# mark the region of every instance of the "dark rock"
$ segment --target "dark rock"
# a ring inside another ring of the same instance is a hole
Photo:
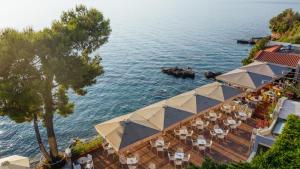
[[[208,79],[215,79],[215,77],[222,74],[222,72],[218,72],[208,71],[204,73],[204,76]]]
[[[189,68],[185,68],[171,67],[162,67],[161,69],[163,73],[165,73],[169,75],[172,75],[176,77],[185,78],[193,78],[195,77],[195,73],[192,69],[188,67]]]

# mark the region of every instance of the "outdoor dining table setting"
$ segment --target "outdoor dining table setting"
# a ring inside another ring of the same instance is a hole
[[[218,135],[220,135],[224,133],[224,130],[218,127],[216,128],[214,128],[214,132]]]
[[[231,125],[236,125],[236,121],[234,119],[230,118],[228,118],[227,121],[228,124]]]
[[[199,136],[196,141],[197,141],[197,144],[200,145],[205,146],[207,142],[206,143],[206,139],[202,136]]]

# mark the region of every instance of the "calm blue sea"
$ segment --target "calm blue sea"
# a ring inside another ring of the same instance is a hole
[[[56,133],[60,149],[64,149],[71,138],[77,137],[84,138],[94,136],[96,132],[93,126],[111,118],[128,113],[144,106],[189,90],[210,82],[203,77],[203,72],[208,70],[225,72],[240,66],[240,62],[248,53],[251,47],[247,45],[237,45],[235,39],[269,35],[268,22],[270,18],[286,8],[293,8],[300,11],[300,1],[276,0],[121,0],[107,0],[97,1],[87,0],[83,1],[71,0],[62,2],[58,0],[43,2],[36,0],[23,1],[11,0],[7,2],[3,2],[0,8],[0,27],[13,27],[19,29],[28,26],[38,29],[50,25],[52,20],[58,18],[62,11],[73,7],[77,4],[81,3],[100,9],[111,21],[112,33],[108,43],[98,51],[102,57],[105,73],[97,79],[97,84],[87,88],[89,93],[85,96],[79,97],[70,93],[70,97],[76,104],[75,112],[67,118],[55,117]],[[0,117],[0,156],[19,154],[33,157],[38,151],[31,123],[17,124],[4,117]],[[161,66],[170,66],[191,67],[197,72],[196,79],[177,79],[159,72]]]

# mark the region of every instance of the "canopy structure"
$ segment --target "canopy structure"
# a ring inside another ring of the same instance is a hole
[[[223,102],[231,99],[241,94],[242,92],[242,91],[236,88],[231,87],[218,82],[214,82],[195,89],[197,95],[205,96],[209,98],[217,100]]]
[[[177,108],[174,107],[170,105],[168,101],[164,100],[164,101],[159,102],[146,107],[138,110],[132,113],[133,114],[131,118],[135,120],[138,118],[142,117],[148,121],[146,122],[148,122],[155,126],[161,131],[165,130],[170,127],[184,120],[189,117],[193,116],[193,113],[192,113],[188,111]]]
[[[236,69],[227,73],[217,76],[216,79],[230,84],[237,85],[241,87],[255,90],[273,81],[273,78],[269,76],[264,75],[248,71],[249,70],[240,69]]]
[[[0,159],[0,169],[29,169],[30,167],[29,158],[16,155],[12,155],[14,156],[11,156]]]
[[[287,74],[291,71],[291,69],[285,66],[272,64],[273,63],[261,62],[256,61],[248,65],[242,67],[239,69],[247,70],[247,71],[263,75],[269,76],[273,78],[278,78],[282,77]]]
[[[95,127],[97,132],[110,143],[111,146],[117,151],[139,141],[156,134],[160,131],[154,126],[150,123],[147,122],[142,118],[135,116],[135,121],[130,119],[133,113],[129,113],[131,114],[121,116],[105,122],[97,125]]]
[[[170,105],[176,107],[182,110],[183,110],[196,114],[203,111],[213,107],[221,103],[221,101],[216,99],[212,98],[202,95],[198,95],[197,91],[195,90],[193,90],[179,95],[171,98],[167,101],[169,106]]]
[[[97,125],[95,127],[98,133],[108,141],[116,151],[128,148],[128,147],[136,144],[137,142],[144,141],[163,131],[167,130],[189,119],[195,115],[210,108],[217,106],[223,102],[241,94],[241,90],[216,82],[198,88],[194,90],[184,93],[166,100],[161,101],[140,109],[127,115],[124,115],[105,122]]]

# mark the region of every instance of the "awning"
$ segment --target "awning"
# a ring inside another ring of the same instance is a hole
[[[191,112],[170,106],[169,102],[165,100],[160,102],[159,102],[143,108],[136,111],[131,114],[133,114],[131,118],[134,119],[137,117],[142,117],[146,119],[150,123],[157,127],[161,131],[165,130],[173,125],[178,123],[184,120],[189,117],[193,116],[193,112],[192,114]]]
[[[131,114],[121,116],[105,122],[97,125],[95,127],[97,132],[110,143],[111,146],[117,151],[130,145],[138,141],[159,133],[159,131],[156,127],[151,124],[140,118],[135,121],[130,119],[133,113],[129,113]]]
[[[272,77],[256,73],[251,72],[246,70],[240,69],[236,69],[227,73],[217,76],[216,79],[233,85],[237,85],[244,88],[253,89],[255,90],[263,86],[264,85],[269,83],[273,81],[273,79]]]
[[[195,90],[197,95],[205,96],[212,99],[218,100],[223,102],[231,99],[235,97],[240,95],[242,92],[242,91],[238,89],[218,82],[214,82],[200,87],[196,89]]]
[[[279,78],[284,76],[290,72],[291,70],[291,69],[285,66],[277,65],[265,62],[259,62],[257,61],[242,67],[239,69],[247,70],[247,71],[263,75],[269,76],[273,78]]]

